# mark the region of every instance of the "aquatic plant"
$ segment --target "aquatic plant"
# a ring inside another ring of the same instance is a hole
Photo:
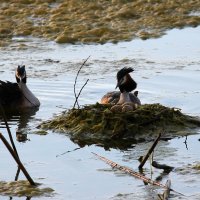
[[[169,29],[187,27],[185,26],[195,27],[200,24],[200,18],[199,13],[200,9],[200,1],[195,0],[167,0],[163,1],[155,0],[114,0],[106,1],[98,0],[94,1],[88,0],[64,0],[60,1],[56,0],[50,0],[46,1],[40,0],[35,1],[31,0],[9,0],[11,1],[1,0],[0,9],[1,16],[0,19],[1,24],[0,31],[0,46],[8,45],[12,41],[12,37],[19,36],[28,36],[41,37],[46,39],[53,40],[59,43],[100,43],[126,41],[136,38],[140,38],[144,39],[160,37]]]
[[[43,188],[32,186],[28,181],[22,180],[18,180],[20,181],[14,181],[10,182],[0,181],[0,194],[3,195],[10,196],[14,196],[23,197],[21,196],[29,197],[48,196],[52,196],[54,190],[50,188]]]
[[[127,112],[112,112],[111,109],[112,105],[104,105],[97,103],[97,104],[84,106],[83,108],[69,110],[56,117],[51,120],[44,122],[40,125],[40,128],[47,129],[51,129],[55,131],[69,135],[72,140],[80,145],[88,145],[95,144],[103,146],[106,148],[112,147],[121,148],[125,148],[137,142],[149,141],[155,138],[161,130],[164,131],[163,137],[170,138],[177,136],[183,136],[191,133],[195,133],[194,128],[200,127],[200,119],[192,116],[184,115],[179,109],[173,108],[169,108],[159,104],[145,104],[137,108],[136,110]]]

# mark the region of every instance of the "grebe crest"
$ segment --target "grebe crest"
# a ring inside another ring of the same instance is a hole
[[[136,90],[137,84],[132,78],[129,74],[129,73],[135,71],[131,68],[127,68],[126,67],[122,68],[122,69],[118,71],[117,76],[117,83],[116,88],[119,87],[121,93],[126,92],[130,92],[134,90],[135,88]]]

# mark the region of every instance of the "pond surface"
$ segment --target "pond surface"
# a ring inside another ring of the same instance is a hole
[[[95,103],[108,91],[114,90],[116,82],[116,71],[125,66],[136,69],[132,75],[138,84],[139,97],[143,103],[160,103],[166,106],[181,108],[183,113],[195,116],[200,116],[200,106],[199,102],[200,96],[200,47],[200,27],[180,30],[173,29],[160,39],[152,39],[144,41],[136,40],[129,42],[121,42],[117,44],[91,45],[62,45],[33,38],[14,38],[10,46],[0,49],[0,80],[15,81],[14,72],[17,65],[22,64],[26,65],[29,87],[41,101],[41,106],[38,112],[23,116],[14,116],[9,121],[12,133],[21,159],[30,174],[35,181],[44,184],[41,186],[55,189],[52,197],[35,197],[31,199],[56,199],[89,200],[93,199],[102,200],[157,199],[157,193],[164,192],[159,188],[152,186],[145,186],[142,181],[113,169],[95,157],[91,152],[94,152],[138,172],[138,158],[146,152],[151,143],[138,144],[125,151],[114,149],[108,151],[94,145],[81,148],[72,142],[67,135],[56,133],[49,131],[47,135],[37,135],[37,127],[41,121],[49,119],[67,109],[73,108],[74,100],[74,82],[77,71],[85,59],[90,56],[89,60],[83,68],[78,78],[77,91],[81,88],[87,79],[90,79],[80,96],[79,101],[80,105]],[[199,164],[200,153],[199,149],[200,143],[200,130],[195,130],[193,136],[178,138],[168,141],[161,141],[155,150],[154,159],[159,162],[176,167],[169,175],[162,174],[162,170],[155,169],[151,170],[149,161],[145,166],[144,173],[153,179],[159,178],[164,185],[167,179],[171,179],[173,189],[186,195],[184,196],[173,193],[170,199],[200,199],[200,171],[193,169],[192,165]],[[1,166],[0,175],[1,181],[13,181],[17,170],[17,166],[5,148],[2,143],[0,147]],[[16,141],[16,129],[27,135],[27,141],[23,143]],[[1,196],[0,199],[26,199],[26,197],[15,197]],[[6,130],[1,128],[1,132],[8,138]],[[20,174],[19,179],[25,180],[24,176]]]

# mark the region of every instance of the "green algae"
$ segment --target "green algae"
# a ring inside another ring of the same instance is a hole
[[[194,129],[200,126],[200,119],[198,118],[182,114],[179,109],[165,107],[159,104],[146,104],[138,107],[136,110],[128,112],[112,112],[111,109],[112,105],[103,105],[98,103],[94,105],[88,105],[80,109],[72,109],[48,121],[41,124],[40,128],[47,129],[51,129],[58,132],[68,134],[72,140],[80,145],[88,145],[95,144],[107,147],[123,148],[138,142],[149,141],[155,138],[161,130],[164,132],[163,137],[172,138],[178,136],[183,136],[195,132]]]
[[[18,180],[20,181],[16,181],[8,182],[0,181],[0,193],[1,195],[10,196],[14,196],[23,197],[21,196],[32,197],[51,196],[54,190],[50,188],[41,188],[38,186],[31,186],[29,182],[25,180]]]
[[[41,37],[46,39],[53,40],[59,43],[100,43],[126,41],[136,38],[146,39],[159,37],[165,34],[166,30],[177,28],[182,28],[187,26],[194,27],[198,26],[200,23],[200,15],[191,13],[198,13],[200,10],[200,1],[196,0],[167,0],[163,1],[159,0],[95,0],[50,0],[46,1],[38,0],[34,1],[14,0],[7,1],[5,0],[1,0],[0,9],[0,21],[1,25],[0,30],[1,46],[7,46],[14,36],[28,36]]]
[[[200,171],[200,163],[197,163],[193,165],[192,168],[198,171],[199,173]]]
[[[190,174],[191,175],[189,176],[194,175],[196,176],[200,174],[200,162],[198,161],[193,162],[195,163],[190,163],[184,166],[179,167],[175,169],[176,171],[177,172],[182,175]]]

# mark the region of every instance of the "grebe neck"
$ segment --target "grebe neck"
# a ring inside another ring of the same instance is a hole
[[[40,102],[39,101],[35,96],[29,89],[25,83],[21,82],[19,82],[18,85],[22,92],[24,97],[24,101],[26,102],[25,104],[29,106],[27,107],[36,107],[40,106]]]
[[[120,95],[120,98],[117,104],[123,104],[127,102],[131,102],[131,101],[130,97],[129,92],[124,91],[124,93],[123,91]]]

